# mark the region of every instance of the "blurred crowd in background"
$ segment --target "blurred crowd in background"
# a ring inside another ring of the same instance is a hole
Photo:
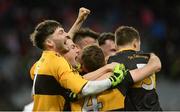
[[[157,54],[160,58],[162,62],[162,69],[160,73],[170,80],[176,81],[180,79],[180,51],[179,53],[180,46],[179,42],[180,38],[180,2],[172,0],[171,1],[163,0],[93,0],[28,0],[0,0],[0,72],[0,110],[22,110],[24,105],[31,101],[31,90],[32,82],[29,75],[29,70],[32,65],[39,56],[40,50],[32,46],[32,45],[29,39],[29,36],[33,30],[36,24],[46,19],[53,19],[58,21],[64,26],[66,31],[71,27],[77,16],[79,8],[83,6],[91,10],[91,13],[83,25],[83,27],[88,27],[97,32],[114,32],[117,27],[121,25],[127,25],[135,27],[140,33],[142,41],[142,49],[146,52],[153,52]]]

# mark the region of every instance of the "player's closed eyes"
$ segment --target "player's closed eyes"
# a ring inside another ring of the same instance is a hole
[[[64,32],[63,28],[62,30],[61,28],[58,32],[58,34],[62,35]]]

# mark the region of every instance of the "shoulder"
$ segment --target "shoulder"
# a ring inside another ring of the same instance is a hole
[[[137,53],[133,55],[134,59],[139,60],[144,60],[148,61],[150,57],[150,53],[146,53],[142,51],[137,51],[139,52],[135,52]]]
[[[107,62],[107,63],[116,62],[122,63],[125,59],[126,60],[127,55],[126,57],[125,54],[121,52],[119,52],[114,55],[109,57],[108,61]]]
[[[37,64],[37,62],[33,64],[30,70],[30,74],[32,81],[34,78],[34,74],[35,68]]]

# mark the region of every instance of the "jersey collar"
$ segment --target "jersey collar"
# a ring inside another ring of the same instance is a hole
[[[129,47],[130,48],[123,48],[118,50],[117,52],[128,51],[126,50],[131,50],[135,51],[135,50]]]
[[[44,53],[42,54],[46,53],[44,54],[52,54],[60,57],[61,55],[58,53],[54,51],[50,50],[46,50],[42,52]]]

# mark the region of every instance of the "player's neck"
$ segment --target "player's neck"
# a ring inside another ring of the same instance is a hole
[[[124,45],[122,46],[118,46],[118,51],[120,52],[121,51],[128,50],[132,50],[137,51],[137,49],[130,45]]]
[[[61,55],[61,53],[56,50],[52,48],[47,48],[43,51],[48,52],[53,52],[57,54],[57,55]]]

